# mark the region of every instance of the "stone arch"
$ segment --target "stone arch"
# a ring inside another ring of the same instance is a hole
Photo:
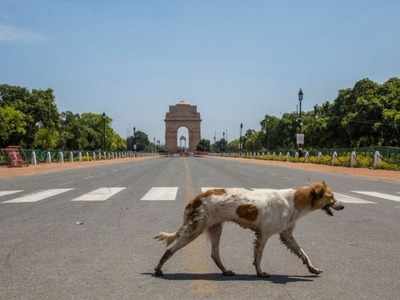
[[[169,112],[166,113],[165,122],[166,127],[165,134],[165,138],[167,149],[169,153],[175,153],[178,151],[177,142],[177,132],[180,127],[186,127],[188,130],[189,139],[188,144],[188,149],[190,152],[194,152],[201,138],[201,122],[200,113],[196,111],[198,106],[192,105],[185,101],[181,101],[175,105],[169,106]]]

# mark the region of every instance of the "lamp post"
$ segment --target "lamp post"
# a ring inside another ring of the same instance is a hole
[[[302,133],[302,108],[303,92],[301,88],[300,88],[298,93],[299,107],[299,137]],[[297,143],[298,143],[299,157],[302,157],[302,143],[301,145],[299,140]],[[302,135],[303,137],[304,140],[304,135]]]
[[[135,157],[136,155],[136,127],[133,127],[133,147],[132,145],[134,152]]]
[[[107,149],[106,148],[106,115],[104,111],[102,115],[103,121],[103,150]]]
[[[300,128],[300,134],[302,131],[302,108],[303,92],[301,88],[300,89],[298,93],[299,107],[299,112]]]
[[[240,132],[239,147],[239,153],[241,157],[242,154],[242,137],[243,123],[240,123]]]

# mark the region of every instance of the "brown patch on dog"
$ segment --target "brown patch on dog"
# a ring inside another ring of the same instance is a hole
[[[204,192],[195,197],[186,207],[186,208],[195,209],[199,207],[202,203],[202,199],[205,198],[207,198],[213,195],[222,195],[226,193],[225,189],[211,189]]]
[[[323,197],[325,192],[326,192],[326,186],[325,182],[321,182],[323,183],[315,183],[313,184],[309,187],[302,187],[297,189],[294,196],[294,202],[296,209],[302,210],[303,209],[308,207],[310,208],[314,208],[316,202]]]
[[[239,217],[245,219],[249,221],[254,221],[256,220],[258,215],[258,211],[256,206],[252,204],[243,204],[239,206],[238,207],[236,211],[236,212]]]

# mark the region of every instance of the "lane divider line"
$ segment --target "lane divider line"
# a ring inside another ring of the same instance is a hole
[[[377,192],[373,191],[352,191],[352,192],[369,196],[373,197],[380,198],[387,200],[396,201],[396,202],[400,202],[400,196],[384,193]]]
[[[360,198],[354,197],[348,195],[335,192],[334,191],[334,195],[337,200],[345,203],[364,204],[376,204],[376,202],[365,200]]]
[[[62,189],[52,189],[39,191],[34,193],[23,196],[10,200],[2,202],[2,204],[13,203],[27,203],[36,202],[67,192],[71,190],[73,190],[73,188],[64,188]]]
[[[176,198],[178,190],[178,187],[153,187],[139,200],[144,201],[174,201]]]
[[[126,187],[102,187],[85,194],[82,195],[76,198],[71,200],[72,201],[89,201],[87,202],[96,201],[105,201],[109,199],[116,194],[126,189]]]
[[[4,191],[0,191],[0,197],[10,195],[24,191],[22,190],[6,190]]]

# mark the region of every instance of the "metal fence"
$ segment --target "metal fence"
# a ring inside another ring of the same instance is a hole
[[[275,160],[297,162],[309,162],[313,163],[334,165],[350,167],[367,167],[400,170],[400,147],[365,147],[363,148],[341,148],[319,149],[313,149],[303,150],[300,154],[298,150],[288,149],[279,149],[272,151],[266,150],[262,151],[235,153],[210,153],[209,155],[227,156],[236,157],[240,156],[246,158],[255,158],[271,160]]]
[[[129,151],[101,151],[99,150],[95,151],[91,150],[85,151],[74,150],[70,151],[60,150],[51,150],[29,149],[21,149],[22,156],[27,163],[32,164],[49,163],[56,162],[60,163],[67,162],[90,161],[103,160],[108,160],[122,158],[131,158],[155,155],[158,153],[139,152]],[[9,165],[9,159],[5,149],[0,149],[0,165]]]

